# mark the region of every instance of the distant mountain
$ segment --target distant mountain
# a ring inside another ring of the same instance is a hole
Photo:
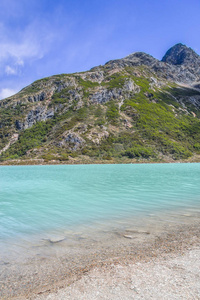
[[[171,161],[187,159],[198,160],[200,156],[200,56],[191,49],[181,44],[177,44],[168,50],[161,61],[143,52],[133,53],[124,58],[110,61],[104,65],[95,67],[86,72],[57,75],[39,80],[24,88],[17,94],[0,102],[0,163],[60,163],[64,162],[73,163],[153,161]]]
[[[200,56],[195,53],[192,49],[180,43],[173,46],[173,47],[168,50],[162,59],[162,61],[173,65],[183,65],[189,67],[193,66],[194,64],[200,67]]]
[[[162,61],[172,65],[179,66],[185,71],[186,76],[188,76],[188,73],[192,74],[190,75],[191,81],[196,80],[194,81],[199,81],[200,79],[200,57],[195,51],[180,43],[174,46],[168,50],[162,59]]]

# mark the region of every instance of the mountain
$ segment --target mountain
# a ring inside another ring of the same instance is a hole
[[[200,56],[195,53],[192,49],[180,43],[179,43],[169,49],[166,53],[162,59],[162,61],[173,65],[182,65],[186,66],[190,68],[196,66],[199,68],[200,66]]]
[[[200,154],[200,56],[191,49],[181,44],[177,44],[168,50],[161,61],[156,59],[150,55],[142,52],[133,53],[124,58],[110,61],[104,65],[95,67],[88,71],[79,73],[57,75],[39,80],[24,88],[17,94],[0,102],[0,164],[63,163],[61,162],[76,163],[109,162],[156,161],[199,160]]]
[[[200,56],[197,54],[190,48],[180,43],[174,46],[168,50],[162,59],[162,63],[163,62],[173,65],[178,66],[183,70],[184,70],[188,77],[188,73],[191,73],[190,78],[191,76],[192,81],[199,81],[200,75]]]

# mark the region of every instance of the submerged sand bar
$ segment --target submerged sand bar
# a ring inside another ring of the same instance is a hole
[[[64,238],[43,241],[41,246],[35,245],[35,256],[32,251],[22,262],[11,263],[1,262],[0,283],[1,299],[104,299],[199,299],[200,281],[200,225],[199,212],[187,212],[169,217],[160,216],[160,219],[149,216],[144,223],[142,219],[139,226],[135,224],[132,228],[130,223],[118,228],[93,232],[87,233],[81,233],[72,239]]]

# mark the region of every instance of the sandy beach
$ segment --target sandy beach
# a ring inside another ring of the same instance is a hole
[[[42,255],[36,255],[26,260],[22,263],[10,264],[2,263],[0,275],[1,290],[1,299],[35,299],[39,300],[50,299],[200,299],[200,249],[199,245],[200,239],[200,228],[199,215],[192,216],[188,214],[183,216],[178,222],[154,222],[145,224],[142,228],[133,229],[129,228],[123,231],[108,231],[103,234],[88,238],[77,239],[70,243],[64,240],[51,240],[46,245],[46,253],[43,248]]]

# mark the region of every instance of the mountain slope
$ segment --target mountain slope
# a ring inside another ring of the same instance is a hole
[[[122,59],[110,61],[103,66],[94,67],[90,71],[72,74],[62,74],[39,80],[28,86],[12,97],[0,101],[0,162],[20,163],[24,160],[35,162],[61,161],[77,162],[110,161],[125,162],[135,160],[152,160],[156,161],[184,159],[200,154],[200,91],[199,87],[200,77],[200,57],[191,49],[181,44],[177,44],[168,51],[161,61],[141,52],[134,53]]]

